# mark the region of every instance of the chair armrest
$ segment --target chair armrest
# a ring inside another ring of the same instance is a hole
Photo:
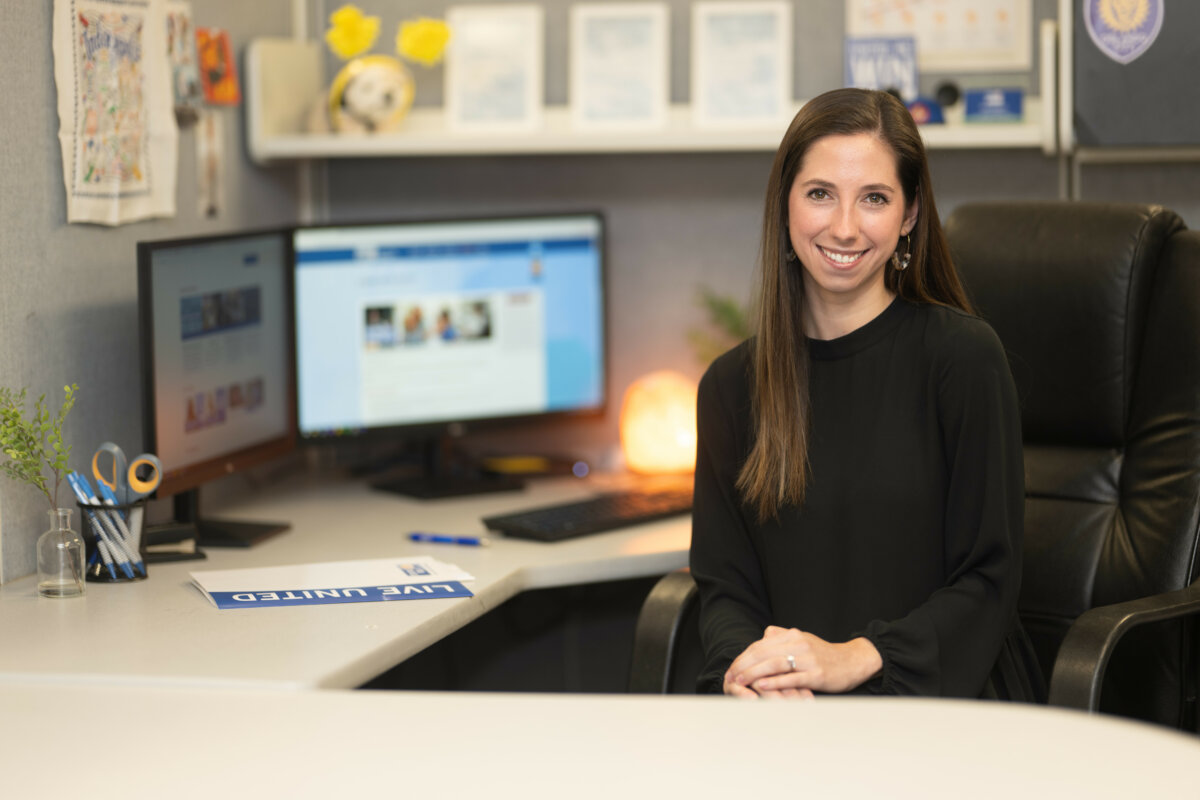
[[[676,654],[680,626],[687,612],[697,599],[698,589],[687,568],[667,574],[659,580],[647,596],[639,613],[635,629],[628,690],[634,693],[667,693],[670,687],[670,678]]]
[[[1091,609],[1080,616],[1069,629],[1056,658],[1050,682],[1048,701],[1050,705],[1081,709],[1093,713],[1098,710],[1101,689],[1106,668],[1118,642],[1129,630],[1142,625],[1200,613],[1200,579],[1183,589]]]

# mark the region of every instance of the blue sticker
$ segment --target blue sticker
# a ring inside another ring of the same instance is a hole
[[[1000,88],[990,89],[967,89],[964,94],[964,118],[967,123],[976,123],[1021,122],[1023,114],[1023,93],[1020,89]]]
[[[939,104],[931,98],[919,96],[907,104],[908,109],[914,120],[918,125],[931,124],[941,124],[945,122],[943,110]]]
[[[445,581],[436,583],[331,588],[326,589],[284,590],[257,592],[211,592],[210,595],[219,609],[309,605],[445,598],[470,597],[474,594],[459,581]]]
[[[1089,36],[1098,48],[1111,59],[1122,64],[1128,64],[1148,50],[1158,36],[1163,23],[1164,9],[1164,0],[1083,0],[1083,13]]]

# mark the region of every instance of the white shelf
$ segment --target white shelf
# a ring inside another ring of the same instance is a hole
[[[569,110],[562,105],[543,108],[543,129],[533,133],[510,133],[468,134],[448,131],[442,109],[418,108],[411,110],[400,131],[382,134],[290,133],[278,134],[262,139],[256,155],[260,160],[353,157],[498,155],[568,153],[775,150],[784,131],[778,129],[761,129],[730,131],[698,130],[690,126],[687,106],[672,107],[667,126],[659,130],[632,132],[579,132],[571,128]]]
[[[400,131],[385,134],[359,135],[303,132],[311,105],[325,88],[319,44],[286,39],[258,39],[251,43],[246,58],[248,147],[252,158],[259,163],[306,159],[548,154],[775,151],[785,128],[709,129],[693,126],[689,105],[672,106],[665,128],[649,131],[611,132],[574,131],[568,106],[547,106],[543,112],[543,129],[534,133],[506,134],[468,134],[448,131],[442,109],[413,108]],[[1049,155],[1055,153],[1054,113],[1044,114],[1043,98],[1027,97],[1024,122],[1007,124],[968,124],[951,115],[946,124],[922,127],[927,147],[935,149],[1040,148]]]

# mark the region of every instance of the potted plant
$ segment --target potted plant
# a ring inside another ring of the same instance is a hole
[[[16,392],[6,387],[0,387],[0,449],[7,458],[0,466],[8,477],[35,487],[47,498],[52,526],[38,539],[39,594],[52,597],[66,597],[82,595],[84,585],[84,553],[82,541],[70,525],[71,508],[58,508],[58,491],[67,471],[70,447],[63,443],[63,429],[66,417],[74,404],[77,385],[64,386],[65,398],[57,414],[52,414],[43,395],[37,399],[31,416],[26,416],[26,388]]]

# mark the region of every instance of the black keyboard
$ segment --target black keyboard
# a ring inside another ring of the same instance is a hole
[[[692,501],[692,491],[690,487],[654,490],[640,489],[612,492],[583,500],[483,518],[483,523],[489,530],[498,531],[509,537],[551,542],[639,524],[690,512]]]

